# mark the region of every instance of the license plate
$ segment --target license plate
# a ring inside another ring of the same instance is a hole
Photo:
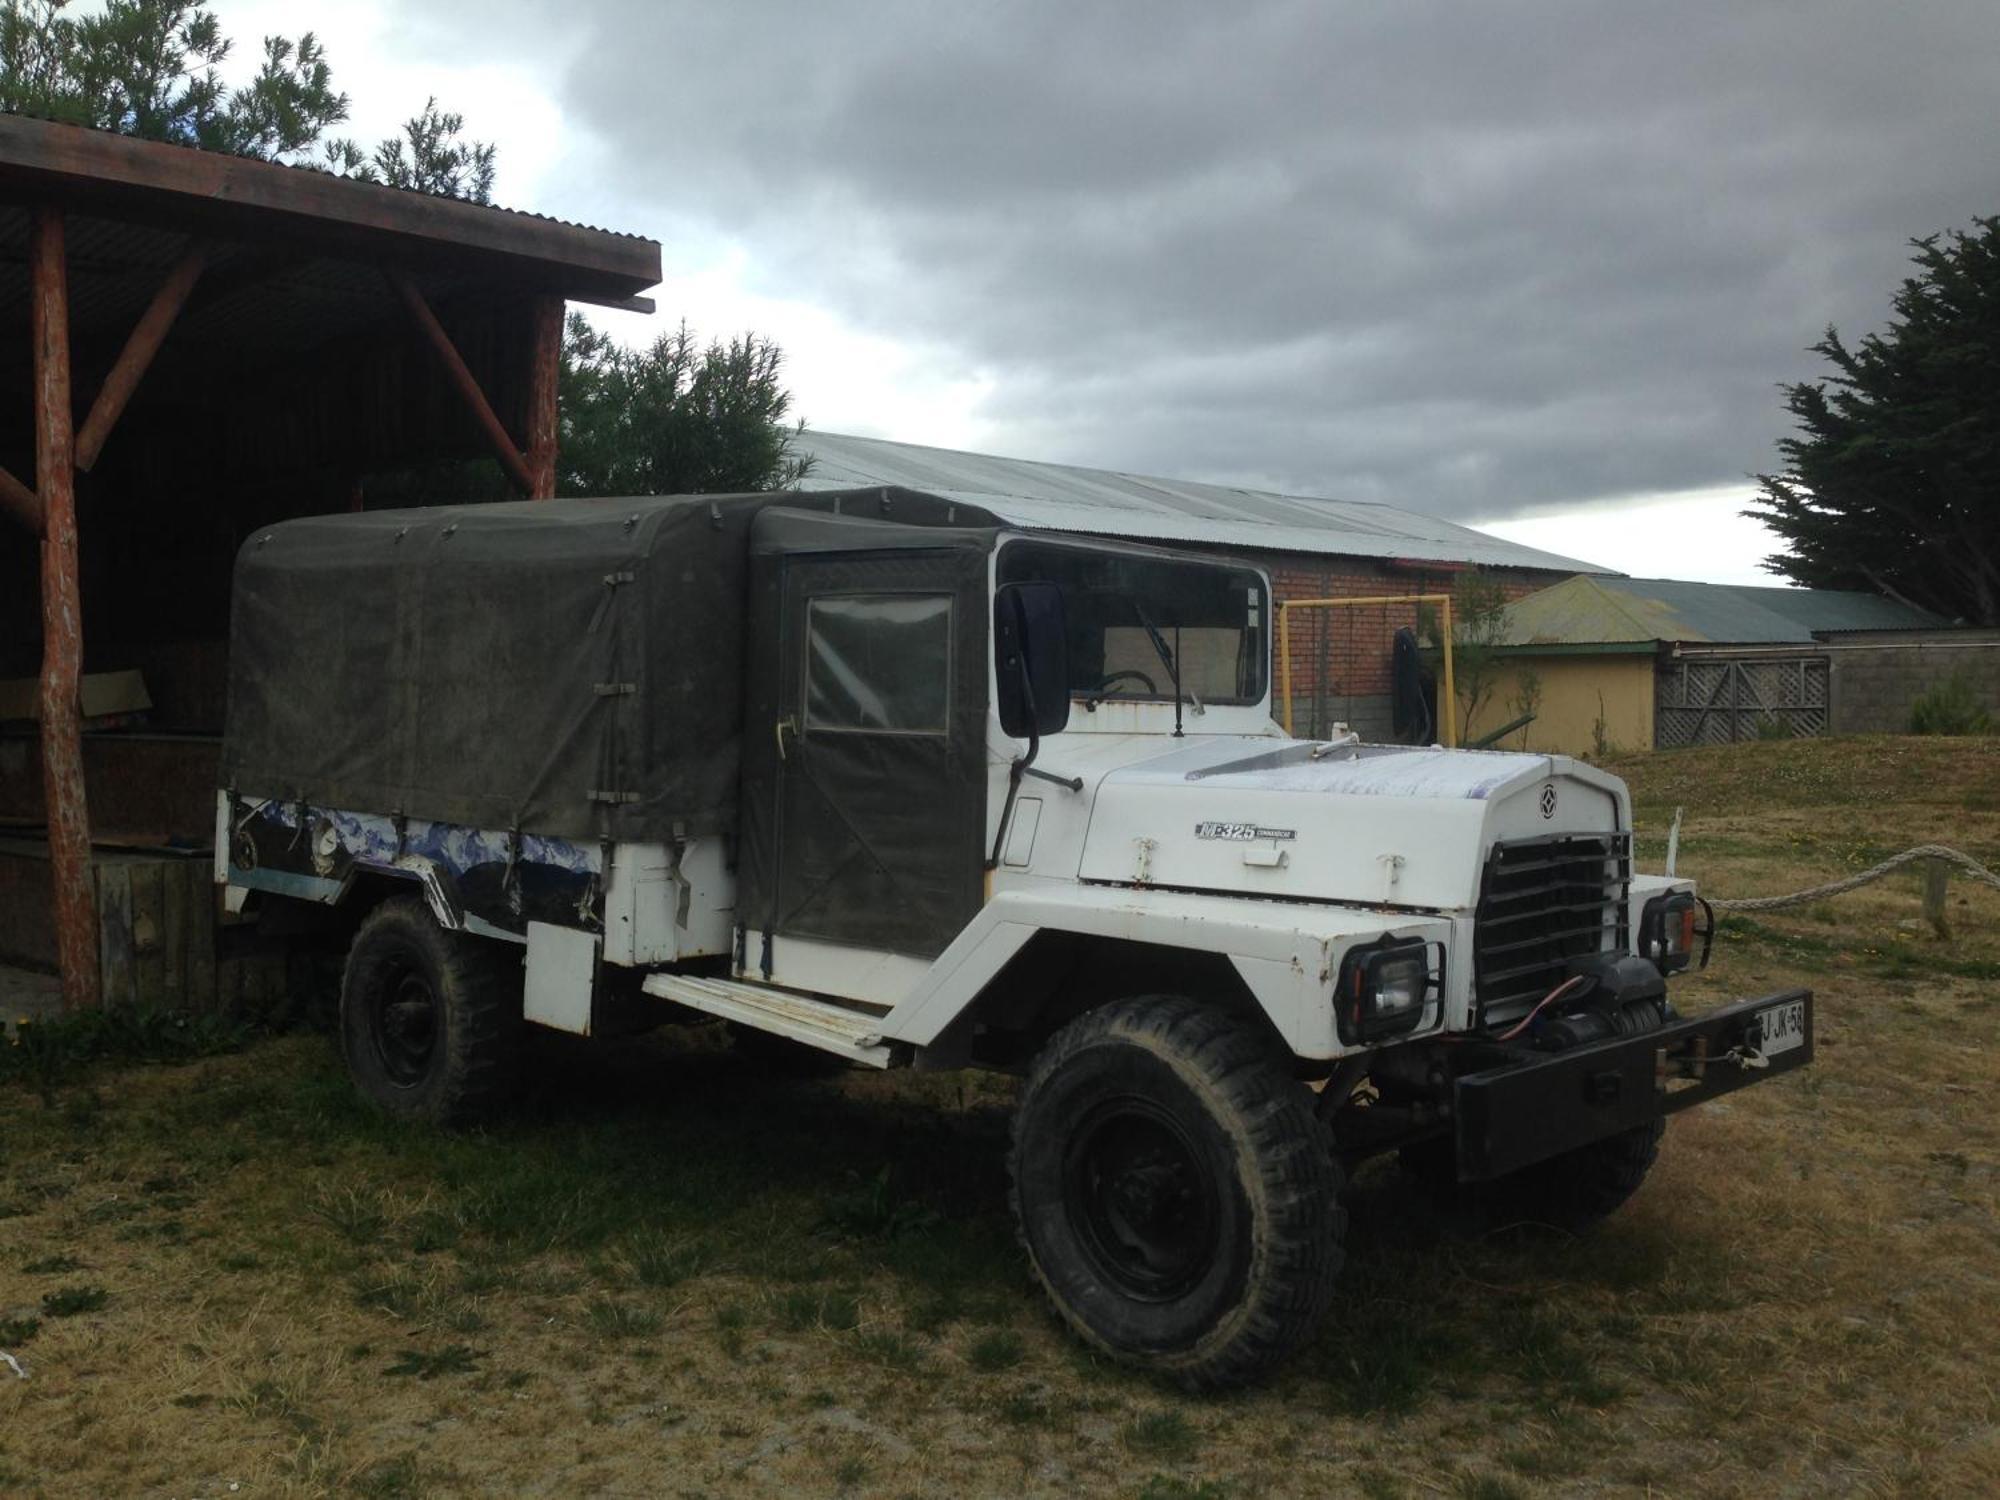
[[[1774,1057],[1802,1047],[1805,1043],[1805,1000],[1787,1001],[1760,1012],[1758,1017],[1761,1033],[1760,1053],[1766,1057]]]

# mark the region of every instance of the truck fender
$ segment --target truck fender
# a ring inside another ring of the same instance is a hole
[[[415,885],[421,890],[431,914],[440,927],[448,931],[459,931],[465,927],[465,915],[450,884],[448,875],[429,859],[421,856],[405,855],[392,862],[354,861],[343,884],[340,904],[345,904],[348,895],[364,876]]]
[[[1110,885],[1077,885],[1002,892],[991,899],[884,1020],[883,1037],[923,1047],[931,1044],[978,999],[1039,932],[1056,932],[1224,955],[1279,1036],[1299,1058],[1331,1058],[1346,1050],[1337,1036],[1331,1000],[1340,962],[1348,948],[1389,936],[1415,936],[1448,946],[1453,926],[1447,918],[1337,906],[1295,904]],[[1445,1005],[1424,1029],[1443,1022]]]

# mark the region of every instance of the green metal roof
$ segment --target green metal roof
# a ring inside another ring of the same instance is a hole
[[[1934,628],[1948,623],[1929,613],[1867,593],[1592,576],[1578,576],[1513,602],[1506,611],[1506,627],[1499,644],[1515,647],[1625,642],[1810,643],[1823,633],[1849,630]]]

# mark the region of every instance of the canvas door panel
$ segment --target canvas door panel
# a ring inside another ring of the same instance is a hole
[[[978,909],[980,897],[979,831],[984,801],[981,748],[985,696],[983,578],[966,553],[787,558],[784,565],[779,710],[791,727],[777,775],[776,857],[768,931],[922,956],[937,954]]]

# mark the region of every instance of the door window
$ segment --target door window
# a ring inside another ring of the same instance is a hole
[[[848,594],[815,597],[808,600],[805,721],[808,729],[943,735],[947,728],[951,650],[951,596],[947,594]]]

